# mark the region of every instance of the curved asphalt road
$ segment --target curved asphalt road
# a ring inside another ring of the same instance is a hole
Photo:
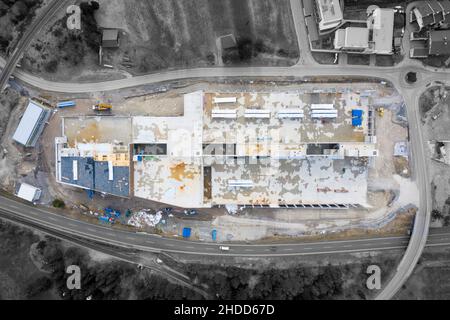
[[[18,79],[43,90],[69,93],[84,92],[93,92],[115,90],[165,81],[196,78],[208,79],[216,77],[264,77],[353,76],[365,77],[369,76],[390,81],[404,98],[408,109],[415,177],[420,190],[420,205],[412,235],[405,254],[394,276],[377,298],[388,299],[393,296],[409,276],[421,254],[427,240],[431,206],[431,196],[428,176],[425,170],[427,168],[417,102],[421,93],[426,89],[426,85],[434,81],[447,82],[450,74],[444,71],[422,66],[419,62],[406,59],[395,67],[342,66],[306,65],[296,65],[292,67],[205,68],[171,71],[125,79],[94,83],[58,83],[47,81],[20,71],[15,73]],[[10,213],[28,212],[27,219],[40,220],[53,227],[68,233],[83,235],[93,239],[106,240],[118,244],[154,251],[180,252],[177,240],[164,239],[159,241],[156,237],[137,235],[109,229],[89,224],[80,226],[74,221],[64,221],[64,224],[53,224],[59,220],[56,216],[37,208],[17,208],[25,205],[15,201],[10,202],[2,200],[0,207]],[[328,244],[321,243],[321,249],[315,244],[292,244],[264,246],[258,245],[247,246],[233,245],[228,255],[279,255],[306,254],[309,250],[322,253],[333,252],[353,252],[343,248],[347,242],[335,241]],[[0,83],[0,89],[4,86],[18,59],[30,42],[35,32],[30,30],[25,41],[19,42],[19,49],[14,50],[13,57],[6,64]],[[217,254],[215,245],[192,242],[181,252],[195,254]],[[57,1],[62,8],[65,0],[54,0],[38,21],[45,21],[56,11]],[[404,78],[407,71],[417,71],[420,79],[412,86],[405,83]],[[378,241],[376,240],[357,240],[359,252],[364,245],[369,249],[380,250],[382,244],[373,242],[369,245],[366,241]],[[298,12],[298,8],[291,7],[294,14]],[[299,19],[294,19],[298,31]],[[298,0],[291,0],[291,5]]]
[[[64,7],[71,0],[54,0],[45,7],[39,17],[34,20],[17,44],[12,54],[9,58],[8,64],[4,68],[0,76],[0,92],[3,91],[6,84],[13,72],[16,66],[22,55],[31,43],[38,32],[50,21],[54,14]]]
[[[68,234],[78,238],[93,240],[101,243],[129,249],[135,249],[150,252],[162,252],[179,253],[195,255],[215,255],[253,257],[313,255],[322,254],[350,253],[355,252],[399,249],[403,249],[408,245],[409,237],[386,237],[348,240],[293,243],[249,244],[225,244],[231,248],[228,252],[220,251],[217,243],[193,241],[161,237],[156,235],[119,230],[106,226],[92,224],[47,211],[38,207],[32,207],[13,198],[0,196],[0,217],[30,226],[38,226],[44,231],[57,234],[61,233]],[[450,245],[450,229],[436,231],[430,239],[429,245]]]

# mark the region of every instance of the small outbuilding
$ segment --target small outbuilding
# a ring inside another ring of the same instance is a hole
[[[235,37],[233,34],[229,34],[220,37],[222,49],[224,50],[234,48],[237,46],[237,42]]]
[[[45,124],[50,116],[51,113],[49,109],[38,103],[32,100],[30,100],[26,110],[25,111],[13,136],[13,140],[27,147],[34,147],[44,128]]]
[[[119,47],[119,33],[118,29],[103,29],[102,38],[102,47],[105,48],[115,48]]]
[[[16,195],[20,198],[30,202],[35,202],[35,201],[39,200],[40,197],[42,192],[40,189],[25,183],[22,183],[19,188]]]

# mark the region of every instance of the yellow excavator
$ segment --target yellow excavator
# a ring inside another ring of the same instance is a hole
[[[108,111],[112,109],[112,105],[110,104],[102,103],[98,103],[100,104],[93,105],[92,108],[95,111]]]
[[[384,113],[384,109],[385,108],[382,107],[378,108],[378,113],[379,117],[383,117]]]

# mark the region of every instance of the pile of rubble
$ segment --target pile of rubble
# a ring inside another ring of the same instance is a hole
[[[154,227],[161,221],[162,217],[162,213],[163,212],[159,211],[154,214],[151,213],[151,210],[147,209],[144,209],[140,211],[133,214],[133,216],[129,219],[128,224],[140,228],[148,226],[149,227]]]

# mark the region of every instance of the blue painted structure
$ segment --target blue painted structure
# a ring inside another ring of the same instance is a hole
[[[91,190],[126,197],[129,195],[129,167],[123,166],[113,166],[113,180],[109,180],[109,169],[107,161],[96,161],[91,157],[61,157],[61,180],[62,182],[78,186]],[[77,161],[77,179],[74,181],[73,170],[73,161]]]
[[[60,108],[71,107],[76,106],[76,103],[73,101],[64,101],[57,103],[57,107]]]
[[[189,238],[191,234],[191,228],[186,227],[184,228],[183,229],[182,236],[185,238]]]

